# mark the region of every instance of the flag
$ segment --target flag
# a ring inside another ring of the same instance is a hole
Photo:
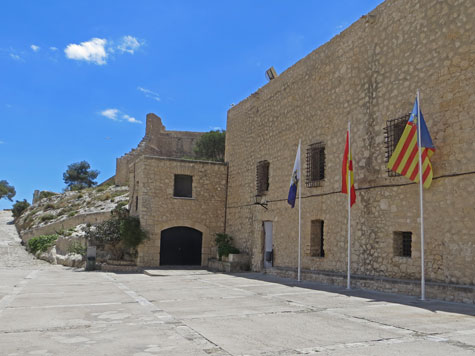
[[[354,182],[353,166],[352,161],[351,150],[349,146],[349,132],[347,131],[346,143],[344,153],[342,168],[342,188],[341,192],[348,195],[348,170],[350,174],[350,208],[356,201],[356,195],[355,191]]]
[[[417,97],[412,112],[400,139],[388,163],[388,168],[406,177],[415,182],[419,182],[419,172],[418,145],[417,136],[418,138],[417,128],[418,112],[420,112],[421,142],[421,150],[423,185],[425,188],[429,188],[431,184],[433,176],[433,171],[430,159],[436,149],[433,144],[422,114],[418,108]]]
[[[300,160],[300,141],[299,144],[293,169],[288,196],[288,203],[292,206],[290,207],[294,208],[297,194],[298,186],[301,177]]]

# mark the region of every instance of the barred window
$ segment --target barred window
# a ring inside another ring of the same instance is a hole
[[[324,246],[324,220],[311,220],[310,238],[309,255],[315,257],[325,257]]]
[[[325,147],[323,142],[318,142],[310,145],[307,149],[306,162],[306,187],[318,187],[325,178]]]
[[[256,168],[256,181],[257,195],[262,195],[266,193],[269,189],[269,162],[266,160],[262,160],[264,161],[259,161]]]
[[[387,164],[394,151],[403,133],[407,123],[410,117],[410,113],[391,120],[387,120],[386,125],[384,129],[385,133],[385,137],[386,151],[385,160]],[[400,175],[398,173],[388,169],[388,176],[392,177]]]
[[[395,231],[393,234],[393,241],[394,255],[402,257],[412,257],[412,232],[402,231]]]

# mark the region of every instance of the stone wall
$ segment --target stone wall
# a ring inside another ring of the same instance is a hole
[[[412,109],[417,89],[421,91],[421,107],[436,149],[432,159],[435,178],[430,189],[425,190],[425,259],[426,277],[428,282],[475,286],[475,143],[473,136],[475,125],[475,3],[471,1],[412,1],[388,0],[327,43],[311,53],[253,94],[228,111],[226,146],[226,160],[229,165],[227,232],[234,236],[238,248],[252,255],[252,269],[263,269],[263,221],[273,221],[275,266],[293,268],[297,267],[298,225],[298,208],[291,209],[286,201],[298,141],[302,140],[302,181],[306,176],[306,151],[310,144],[323,141],[325,148],[325,177],[320,187],[302,187],[302,268],[311,271],[345,273],[347,260],[347,230],[346,195],[341,194],[341,166],[348,120],[352,125],[352,147],[358,200],[352,209],[352,273],[364,276],[395,278],[417,281],[420,277],[420,263],[419,187],[404,177],[389,177],[386,168],[385,128],[387,120],[409,113]],[[268,202],[268,210],[253,204],[256,193],[256,163],[262,160],[270,161],[270,187],[265,197]],[[315,219],[324,220],[324,257],[309,256],[310,222]],[[394,256],[394,231],[412,231],[412,257]]]
[[[222,163],[197,161],[149,156],[142,156],[131,166],[129,183],[130,195],[130,213],[140,217],[141,224],[148,233],[149,239],[139,247],[138,265],[151,267],[160,265],[160,240],[162,231],[172,227],[183,226],[193,228],[202,232],[202,266],[207,265],[209,256],[215,256],[214,241],[215,233],[224,232],[227,166]],[[174,174],[192,175],[193,179],[192,188],[192,198],[180,198],[174,197]]]
[[[53,234],[61,230],[66,230],[70,228],[76,227],[77,225],[90,223],[91,224],[95,224],[100,223],[107,220],[111,218],[111,214],[110,210],[105,212],[98,212],[85,214],[81,214],[70,217],[66,217],[59,221],[42,226],[34,228],[20,232],[21,239],[26,243],[33,237],[43,235]]]
[[[128,153],[123,156],[116,159],[116,167],[115,184],[120,185],[127,185],[128,181],[129,167],[135,160],[144,155],[151,155],[165,157],[181,158],[193,155],[193,146],[196,139],[200,137],[203,133],[199,132],[177,131],[167,131],[162,123],[160,118],[152,113],[146,115],[146,132],[144,137],[137,148],[133,149]]]

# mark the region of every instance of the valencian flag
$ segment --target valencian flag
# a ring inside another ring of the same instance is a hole
[[[348,170],[350,174],[350,208],[356,201],[356,195],[354,185],[354,181],[353,166],[352,161],[351,150],[349,146],[349,132],[347,131],[346,143],[345,148],[342,167],[342,188],[341,192],[348,195]]]
[[[288,196],[288,203],[292,206],[290,207],[294,208],[297,194],[298,186],[298,185],[300,181],[301,174],[300,165],[300,141],[299,144],[296,157],[292,174],[291,178],[289,191]]]
[[[430,159],[436,149],[433,144],[422,114],[418,107],[418,100],[416,99],[413,110],[403,133],[388,163],[388,168],[406,177],[415,182],[419,182],[419,168],[418,164],[419,160],[418,155],[417,128],[418,112],[420,112],[421,144],[421,150],[423,185],[425,188],[429,188],[431,184],[433,175],[432,167]]]

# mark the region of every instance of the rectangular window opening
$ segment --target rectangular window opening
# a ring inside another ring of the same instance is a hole
[[[321,182],[325,179],[325,147],[323,142],[318,142],[308,146],[307,150],[306,161],[306,187],[317,187],[321,186]]]
[[[269,189],[269,169],[270,163],[266,160],[262,160],[264,161],[259,161],[256,168],[256,185],[257,195],[264,195]]]
[[[412,257],[412,232],[402,231],[395,231],[393,234],[393,241],[394,255],[401,257]]]
[[[309,255],[313,257],[325,257],[324,244],[324,220],[311,220],[310,239],[310,248]]]
[[[192,198],[192,179],[193,177],[189,175],[185,175],[175,174],[174,177],[174,197],[181,197]]]
[[[387,163],[392,155],[403,133],[408,121],[410,117],[410,112],[400,117],[386,121],[386,127],[384,128],[385,134],[385,141],[386,149],[385,162]],[[389,169],[387,169],[388,175],[390,177],[400,176],[400,174]]]

